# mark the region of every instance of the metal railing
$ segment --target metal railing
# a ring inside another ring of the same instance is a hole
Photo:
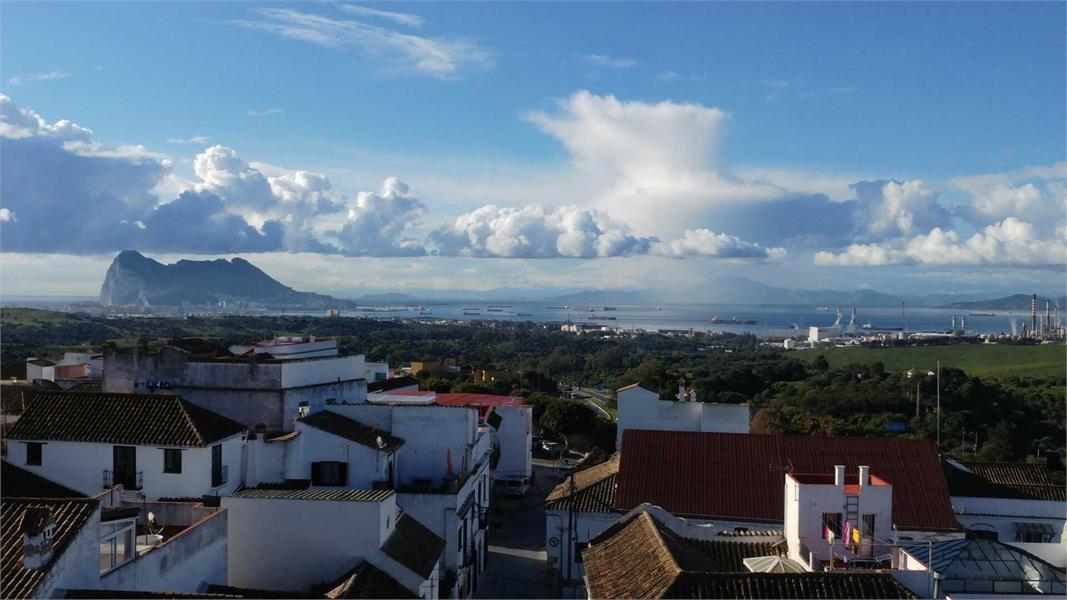
[[[102,489],[107,489],[120,484],[127,490],[141,490],[143,487],[143,471],[138,471],[133,474],[133,481],[129,481],[120,473],[116,476],[116,471],[104,469],[102,475]]]

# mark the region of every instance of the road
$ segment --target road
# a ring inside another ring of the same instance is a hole
[[[593,408],[609,421],[615,421],[615,418],[600,404],[610,404],[612,400],[611,395],[591,388],[578,388],[579,392],[590,396],[590,398],[580,399],[585,404]]]
[[[488,535],[488,560],[485,574],[475,594],[475,598],[543,598],[554,597],[556,593],[547,566],[547,556],[544,548],[545,540],[545,516],[542,508],[545,497],[562,478],[555,469],[534,465],[535,480],[524,498],[509,498],[495,490],[491,501],[490,528]]]

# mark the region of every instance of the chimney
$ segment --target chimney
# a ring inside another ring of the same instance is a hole
[[[52,539],[56,528],[56,524],[49,509],[45,508],[29,508],[24,511],[22,524],[23,538],[22,550],[23,554],[23,563],[26,568],[32,570],[40,569],[48,563],[52,556]]]
[[[869,466],[864,466],[862,465],[858,467],[859,473],[859,485],[862,487],[868,486],[870,483],[869,470]]]
[[[845,482],[845,471],[846,467],[843,465],[834,465],[834,486],[843,486]]]
[[[686,387],[684,379],[679,379],[679,389],[678,393],[677,398],[679,402],[686,402]]]

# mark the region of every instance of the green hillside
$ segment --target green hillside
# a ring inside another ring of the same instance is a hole
[[[810,361],[819,355],[824,355],[834,369],[852,363],[868,364],[881,361],[889,371],[903,371],[913,368],[921,370],[934,370],[938,359],[943,367],[958,368],[973,376],[988,377],[1011,376],[1032,377],[1061,376],[1065,375],[1065,346],[1061,344],[1019,345],[985,344],[875,348],[854,347],[799,351],[789,354],[796,359]]]

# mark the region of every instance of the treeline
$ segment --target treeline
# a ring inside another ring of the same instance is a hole
[[[177,319],[111,319],[22,309],[2,311],[3,362],[85,344],[98,346],[105,341],[199,337],[224,345],[281,335],[337,336],[343,352],[362,353],[370,360],[385,360],[394,368],[413,361],[441,360],[456,366],[455,372],[417,373],[423,389],[524,395],[534,403],[537,423],[543,431],[567,437],[576,446],[611,448],[615,431],[585,405],[558,397],[567,386],[600,387],[609,391],[637,381],[667,398],[676,395],[680,378],[696,391],[699,401],[752,403],[755,433],[921,437],[936,440],[938,433],[936,376],[887,371],[880,362],[832,368],[822,356],[807,364],[761,345],[754,336],[721,334],[672,337],[650,334],[608,339],[574,335],[532,323],[518,322],[480,326],[405,323],[366,319],[303,317],[220,317]],[[1065,377],[981,379],[947,367],[941,371],[941,449],[962,457],[989,460],[1019,460],[1048,453],[1063,454]],[[477,369],[492,369],[503,373],[491,381],[474,381]]]

